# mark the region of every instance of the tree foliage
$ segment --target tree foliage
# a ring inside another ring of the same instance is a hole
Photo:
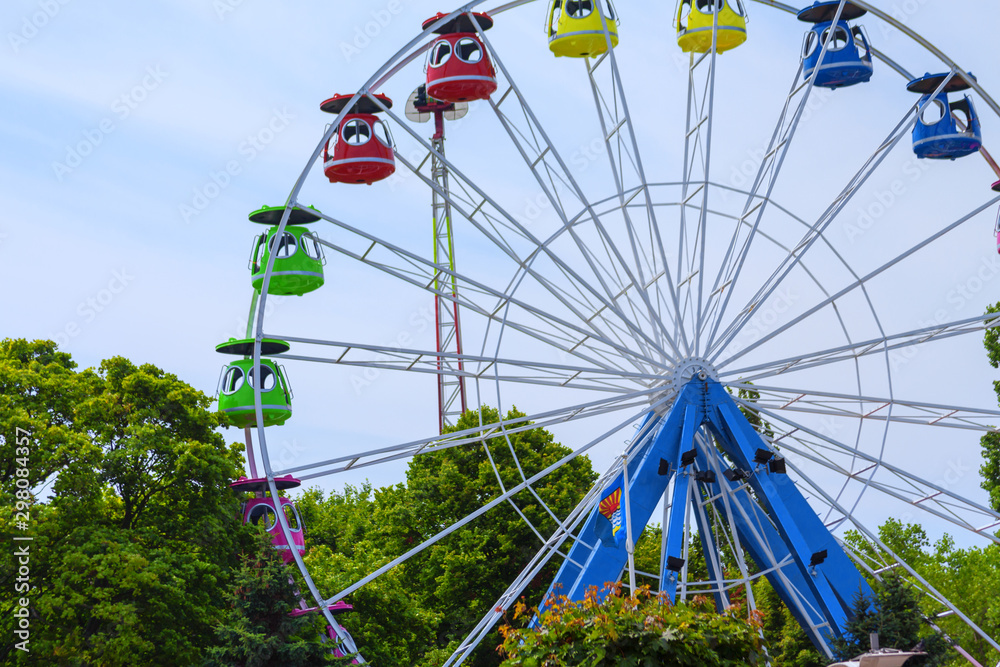
[[[215,630],[218,643],[207,652],[204,667],[308,667],[327,664],[350,664],[350,659],[333,657],[331,643],[320,641],[326,627],[321,614],[311,614],[295,618],[289,615],[297,606],[298,597],[287,566],[272,546],[269,535],[261,531],[251,549],[241,556],[241,564],[234,577],[233,588],[222,620]]]
[[[982,486],[990,495],[991,504],[994,510],[1000,511],[1000,433],[991,432],[981,437],[983,461],[980,471],[983,479]],[[985,330],[984,343],[987,353],[988,361],[993,368],[1000,368],[1000,328],[992,327]],[[987,313],[1000,313],[1000,302],[987,308]],[[997,380],[992,384],[1000,402],[1000,380]]]
[[[30,502],[28,527],[16,531],[34,538],[30,543],[30,591],[22,597],[30,601],[30,653],[16,652],[20,664],[57,665],[99,664],[114,665],[193,664],[213,641],[213,623],[218,619],[229,584],[228,578],[247,533],[239,529],[238,501],[227,485],[241,471],[241,452],[217,434],[218,416],[208,409],[212,399],[152,365],[137,366],[120,356],[104,361],[97,370],[77,371],[74,361],[48,341],[3,340],[0,344],[0,449],[4,453],[0,492],[6,507],[4,532],[12,532],[12,504]],[[32,493],[15,494],[15,434],[26,432],[29,450],[26,465]],[[14,565],[10,549],[0,559],[1,585],[11,591]],[[11,638],[9,602],[4,607],[4,638]]]
[[[558,516],[566,516],[596,480],[587,457],[579,457],[532,485],[533,493],[525,489],[512,497],[513,504],[503,502],[350,596],[356,611],[351,629],[365,658],[376,664],[439,664],[489,610],[542,544],[534,529],[547,538],[557,527],[541,501]],[[542,428],[530,428],[516,433],[495,435],[479,443],[450,448],[415,457],[409,465],[405,484],[374,490],[370,487],[352,488],[325,498],[315,490],[304,495],[300,502],[306,524],[311,526],[309,563],[315,579],[325,590],[340,590],[464,518],[571,453]],[[452,430],[466,430],[500,422],[500,413],[494,408],[466,412]],[[498,664],[496,633],[485,639],[467,664],[481,666]],[[523,591],[527,599],[540,599],[558,564],[554,562]],[[510,421],[526,416],[512,408],[504,417]],[[385,656],[381,663],[371,656]]]
[[[394,523],[405,500],[405,488],[401,485],[374,490],[367,484],[359,488],[348,485],[343,492],[326,495],[315,489],[308,490],[296,501],[307,529],[308,550],[305,559],[314,580],[321,589],[332,593],[348,587],[388,562],[397,555],[386,540],[388,535],[397,531]],[[409,565],[404,565],[393,569],[351,594],[348,600],[355,610],[343,617],[343,623],[355,639],[363,656],[373,665],[420,665],[424,655],[436,642],[435,630],[441,615],[419,606],[408,577]]]
[[[925,666],[929,667],[947,664],[949,647],[946,641],[925,625],[918,595],[903,577],[890,574],[874,585],[873,596],[869,598],[860,592],[855,596],[852,608],[853,617],[846,623],[844,639],[834,640],[833,647],[839,660],[848,660],[869,651],[871,647],[870,638],[871,633],[878,633],[880,646],[909,650],[919,646],[927,655],[912,658],[906,663],[914,667]]]
[[[621,585],[600,593],[593,587],[583,601],[573,602],[563,596],[556,599],[539,618],[540,627],[536,629],[502,627],[504,667],[554,667],[568,665],[585,665],[595,667],[640,667],[666,665],[698,667],[731,667],[764,664],[764,653],[758,632],[759,624],[756,619],[749,621],[737,615],[717,614],[707,598],[695,598],[691,604],[673,605],[642,587],[635,596],[621,594]],[[513,614],[514,622],[534,617],[537,611],[518,603]]]
[[[757,607],[761,615],[763,633],[769,648],[769,653],[774,667],[826,667],[830,661],[816,649],[809,637],[766,579],[761,579],[754,583],[753,590]]]
[[[922,526],[889,519],[878,530],[879,539],[989,635],[994,637],[1000,635],[1000,609],[995,602],[1000,596],[1000,547],[994,544],[983,547],[958,548],[952,538],[946,534],[933,545]],[[996,651],[957,616],[949,616],[935,621],[945,633],[983,664],[997,664],[1000,654]],[[850,531],[844,537],[855,552],[876,562],[879,556],[874,546],[857,533]],[[922,617],[932,618],[946,610],[932,596],[918,596]],[[902,578],[909,581],[915,592],[924,587],[907,574],[898,571]],[[965,661],[952,654],[951,662],[940,662],[935,664],[963,665]]]

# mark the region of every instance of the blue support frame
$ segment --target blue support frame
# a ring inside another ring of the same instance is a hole
[[[829,640],[842,635],[856,593],[872,594],[866,581],[788,476],[769,472],[767,466],[753,462],[758,449],[770,449],[720,382],[695,378],[685,385],[665,418],[649,413],[644,424],[649,434],[633,444],[629,457],[629,496],[632,534],[637,537],[650,519],[670,481],[674,481],[665,538],[666,547],[661,568],[661,590],[672,600],[676,600],[678,576],[666,568],[668,557],[683,558],[689,510],[693,509],[704,547],[715,542],[703,505],[707,496],[723,516],[731,517],[740,544],[761,570],[770,570],[765,576],[819,649],[829,654]],[[608,541],[610,528],[600,506],[594,508],[549,589],[540,610],[554,593],[580,601],[590,587],[600,588],[619,579],[628,561],[625,540]],[[713,482],[695,482],[695,470],[724,471],[733,465],[752,474],[745,484],[734,483],[720,476]],[[620,475],[601,492],[598,502],[605,500],[606,513],[616,490],[623,490],[624,474]],[[695,435],[703,428],[716,444],[697,448]],[[724,578],[717,563],[709,562],[709,576],[720,581]],[[683,454],[697,449],[695,462],[682,467]],[[717,591],[715,597],[720,610],[729,603],[724,591]],[[825,550],[822,562],[812,565]],[[664,470],[661,460],[669,463],[669,470]]]

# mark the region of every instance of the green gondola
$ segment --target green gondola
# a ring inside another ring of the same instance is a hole
[[[257,426],[254,395],[253,370],[254,363],[251,357],[232,361],[224,368],[218,390],[219,411],[225,414],[231,426],[241,428]],[[263,381],[261,385],[261,396],[264,426],[282,425],[292,414],[291,402],[292,394],[290,386],[281,366],[269,359],[261,359],[260,368]],[[230,354],[252,354],[253,340],[231,340],[216,347],[219,352]],[[261,354],[278,354],[290,348],[284,341],[265,339],[262,343]]]
[[[292,209],[289,220],[281,239],[276,241],[277,227],[285,208],[265,206],[250,214],[249,219],[254,222],[272,225],[270,229],[256,238],[249,264],[252,276],[252,286],[257,292],[261,292],[266,266],[273,251],[275,256],[268,293],[280,295],[301,295],[316,290],[324,284],[323,266],[325,259],[317,237],[305,227],[299,226],[319,220],[319,216],[309,210],[297,208]]]

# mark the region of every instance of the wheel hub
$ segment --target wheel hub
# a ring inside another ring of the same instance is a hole
[[[672,370],[665,373],[660,383],[661,390],[651,395],[650,400],[651,405],[659,404],[653,409],[662,416],[667,413],[673,404],[673,400],[688,383],[693,380],[719,380],[718,372],[708,360],[702,357],[688,357],[679,361]]]

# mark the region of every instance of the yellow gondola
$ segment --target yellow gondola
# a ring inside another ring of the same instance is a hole
[[[611,0],[551,0],[548,14],[547,29],[549,37],[549,48],[557,57],[594,57],[607,52],[607,41],[604,29],[605,21],[612,47],[618,45],[617,16]],[[599,8],[597,3],[603,3]]]
[[[718,30],[716,44],[717,52],[721,53],[736,47],[746,41],[746,29],[747,15],[741,0],[679,0],[676,17],[677,39],[683,52],[707,53],[712,47],[713,13],[717,13]]]

